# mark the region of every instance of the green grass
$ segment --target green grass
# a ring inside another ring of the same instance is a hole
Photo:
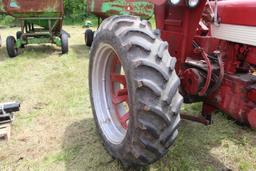
[[[16,118],[13,123],[11,140],[7,143],[0,140],[0,170],[75,170],[101,170],[118,171],[123,170],[122,166],[116,161],[111,158],[104,149],[97,135],[89,101],[88,76],[89,49],[84,46],[83,37],[83,29],[77,26],[69,26],[64,29],[71,33],[70,46],[70,54],[61,56],[59,48],[50,45],[30,46],[23,50],[17,58],[11,59],[7,58],[5,47],[0,49],[0,88],[1,92],[0,97],[0,101],[6,101],[17,100],[21,101],[21,111],[16,114]],[[224,170],[228,168],[234,170],[256,170],[256,132],[248,128],[237,125],[233,120],[229,120],[223,113],[216,113],[214,116],[214,124],[208,127],[187,121],[182,122],[178,139],[167,155],[155,164],[143,169],[152,171],[183,170]],[[201,104],[195,104],[191,105],[184,105],[183,110],[196,114],[200,112]],[[0,29],[1,36],[5,38],[9,35],[14,35],[18,28],[6,29]]]

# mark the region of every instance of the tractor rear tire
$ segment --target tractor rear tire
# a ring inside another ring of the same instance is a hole
[[[22,33],[23,32],[20,31],[16,32],[16,37],[17,41],[19,39],[21,39]],[[23,43],[20,48],[25,48],[25,45]]]
[[[64,54],[68,53],[69,49],[68,40],[68,35],[64,33],[62,34],[61,35],[61,44],[62,54]]]
[[[91,29],[87,29],[85,32],[85,43],[87,47],[91,47],[93,41],[94,35],[94,33]]]
[[[12,36],[8,36],[6,40],[7,52],[10,58],[13,58],[17,56],[18,54],[18,49],[16,47],[16,41],[14,37]]]
[[[170,56],[168,49],[168,43],[161,40],[158,31],[153,31],[147,21],[134,16],[114,16],[103,21],[96,33],[90,52],[90,60],[89,79],[91,103],[97,129],[105,147],[109,154],[121,162],[125,167],[144,166],[152,163],[158,160],[167,153],[169,148],[174,142],[178,134],[178,128],[180,121],[180,108],[183,102],[183,98],[179,93],[180,80],[177,75],[175,70],[176,58]],[[120,134],[116,134],[116,129],[110,129],[120,127],[113,125],[116,121],[110,117],[113,112],[111,101],[111,94],[108,90],[109,85],[107,77],[103,73],[109,74],[108,64],[110,62],[105,59],[115,53],[119,58],[126,77],[129,101],[129,118],[128,127],[125,133],[120,128]]]

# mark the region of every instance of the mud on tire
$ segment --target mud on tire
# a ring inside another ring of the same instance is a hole
[[[168,148],[173,144],[178,134],[178,126],[180,122],[180,108],[183,102],[183,98],[179,93],[178,89],[180,84],[180,80],[175,71],[176,58],[171,57],[168,51],[168,43],[161,40],[158,32],[151,29],[148,22],[137,17],[131,16],[113,16],[103,21],[97,32],[92,45],[90,53],[90,69],[89,73],[90,81],[90,91],[92,107],[97,128],[106,149],[112,156],[120,161],[126,166],[132,166],[137,165],[142,166],[150,164],[159,159],[168,152]],[[102,96],[102,100],[98,101],[97,97],[97,80],[104,80],[104,78],[97,78],[97,69],[101,68],[101,64],[97,63],[101,49],[107,45],[112,48],[119,57],[124,69],[128,86],[129,106],[130,110],[129,123],[127,131],[124,138],[118,143],[113,143],[103,129],[105,123],[99,118],[104,112],[110,110],[106,108],[101,114],[97,108],[101,102],[107,97]]]

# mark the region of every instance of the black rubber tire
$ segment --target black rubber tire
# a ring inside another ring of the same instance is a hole
[[[158,32],[152,30],[147,21],[141,21],[140,18],[133,16],[115,16],[104,20],[96,33],[90,52],[90,70],[89,68],[90,94],[92,107],[97,129],[102,139],[106,150],[115,158],[122,162],[125,167],[140,166],[145,166],[159,160],[162,156],[168,152],[168,148],[173,144],[178,134],[178,128],[180,121],[180,108],[183,102],[183,98],[179,93],[180,80],[177,75],[175,70],[176,58],[171,57],[168,51],[168,43],[161,40]],[[94,61],[97,57],[96,53],[101,47],[101,43],[110,45],[115,51],[119,57],[125,71],[128,87],[130,115],[129,120],[129,126],[125,137],[121,144],[116,145],[109,142],[101,129],[95,112],[92,82],[94,75],[92,72],[94,65]]]
[[[22,35],[22,32],[21,31],[17,31],[16,34],[16,39],[20,39]]]
[[[87,29],[85,32],[85,42],[86,46],[91,47],[93,40],[94,36],[94,32],[90,29]]]
[[[62,34],[61,35],[61,41],[62,45],[61,43],[62,54],[64,54],[68,53],[69,49],[68,40],[68,35],[64,33]]]
[[[22,34],[22,33],[23,32],[20,31],[16,32],[16,38],[17,40],[21,38]],[[20,48],[25,48],[25,45],[23,43]]]
[[[12,36],[8,36],[6,40],[7,52],[9,56],[9,57],[13,58],[17,56],[18,54],[18,49],[16,47],[16,41],[14,37]]]

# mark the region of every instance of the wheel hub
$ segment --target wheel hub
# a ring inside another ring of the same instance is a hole
[[[118,119],[123,128],[128,129],[129,114],[128,105],[128,93],[126,80],[125,75],[122,74],[120,69],[121,63],[117,55],[115,54],[112,61],[110,78],[111,82],[112,102],[115,109],[115,112]],[[124,106],[120,106],[121,103]]]

